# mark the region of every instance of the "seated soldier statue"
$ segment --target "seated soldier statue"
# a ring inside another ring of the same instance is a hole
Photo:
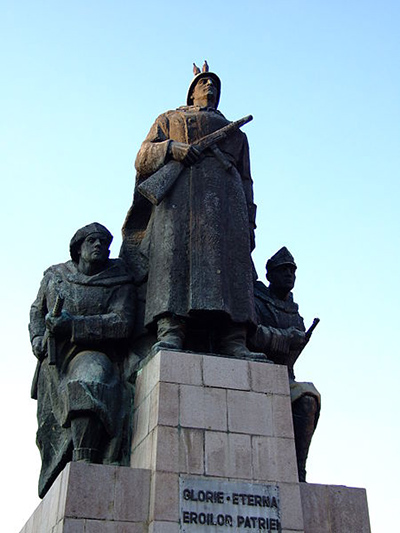
[[[306,478],[306,462],[312,437],[318,421],[320,410],[320,394],[312,383],[297,382],[294,375],[293,366],[309,339],[309,334],[306,334],[303,318],[299,315],[298,306],[293,300],[292,292],[295,282],[295,274],[297,267],[292,256],[285,246],[266,262],[267,278],[270,283],[267,288],[261,281],[255,281],[255,301],[259,324],[256,332],[250,340],[251,348],[263,352],[276,363],[284,365],[288,367],[297,460],[299,480],[304,482]]]
[[[39,481],[39,497],[44,496],[59,473],[70,460],[92,463],[124,464],[124,441],[126,434],[130,390],[123,377],[124,360],[127,354],[127,340],[133,327],[133,281],[122,259],[109,259],[109,247],[113,237],[105,227],[98,223],[92,223],[78,230],[70,242],[71,261],[53,266],[46,270],[36,299],[31,308],[29,329],[33,353],[39,359],[32,388],[32,397],[38,401],[37,408],[38,423],[37,442],[42,457],[42,466]]]

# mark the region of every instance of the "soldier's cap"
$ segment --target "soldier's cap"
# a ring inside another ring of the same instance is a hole
[[[193,100],[192,93],[195,86],[200,79],[207,78],[211,78],[215,84],[217,91],[217,96],[215,108],[217,108],[220,99],[221,89],[221,82],[219,77],[215,73],[211,72],[201,72],[194,77],[189,87],[187,95],[187,106],[193,105]]]
[[[79,252],[81,245],[85,239],[85,238],[94,233],[100,233],[106,236],[108,243],[109,247],[113,239],[113,236],[106,227],[99,223],[94,222],[77,230],[70,242],[70,255],[72,259],[75,263],[79,262]]]
[[[266,266],[267,273],[282,265],[288,264],[293,265],[297,270],[297,266],[292,255],[286,247],[283,247],[277,252],[267,261]]]

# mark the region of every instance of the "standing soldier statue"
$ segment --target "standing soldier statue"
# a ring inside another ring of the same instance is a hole
[[[239,129],[251,116],[232,124],[217,110],[222,84],[217,74],[209,72],[206,62],[201,73],[195,66],[195,76],[189,87],[186,105],[162,114],[157,118],[141,147],[136,159],[137,179],[133,205],[128,213],[123,229],[123,243],[121,255],[134,269],[136,279],[143,280],[145,307],[143,325],[155,334],[154,352],[160,349],[191,349],[192,333],[197,327],[203,328],[211,342],[204,350],[240,358],[245,357],[267,360],[263,354],[251,353],[246,346],[246,335],[256,324],[253,288],[251,253],[254,247],[254,236],[256,207],[254,203],[247,137]]]

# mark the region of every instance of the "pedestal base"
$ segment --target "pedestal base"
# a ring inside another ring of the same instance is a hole
[[[21,533],[184,533],[254,531],[280,531],[284,533],[340,533],[345,532],[370,533],[365,490],[298,483],[287,367],[199,354],[164,351],[145,361],[137,376],[134,412],[134,433],[130,468],[70,463],[60,475]]]

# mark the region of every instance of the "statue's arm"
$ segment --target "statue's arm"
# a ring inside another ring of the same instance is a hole
[[[120,340],[128,338],[133,330],[134,320],[134,294],[133,285],[126,284],[114,289],[112,296],[109,301],[107,312],[99,315],[77,316],[72,316],[72,331],[71,338],[72,342],[77,343],[107,340]]]
[[[271,357],[273,361],[279,364],[288,364],[292,358],[292,352],[303,348],[306,343],[305,333],[295,327],[290,327],[285,329],[262,325],[258,325],[256,330],[250,339],[250,343],[253,349],[264,353]]]
[[[45,318],[48,311],[47,299],[46,296],[48,284],[48,275],[45,275],[42,281],[36,298],[31,307],[30,312],[29,333],[33,352],[38,359],[41,359],[43,355],[42,344],[42,340],[46,329]]]
[[[160,115],[151,128],[146,138],[142,144],[136,158],[135,167],[139,174],[145,176],[149,176],[161,168],[168,161],[169,147],[171,141],[169,138],[169,121],[166,115]]]

